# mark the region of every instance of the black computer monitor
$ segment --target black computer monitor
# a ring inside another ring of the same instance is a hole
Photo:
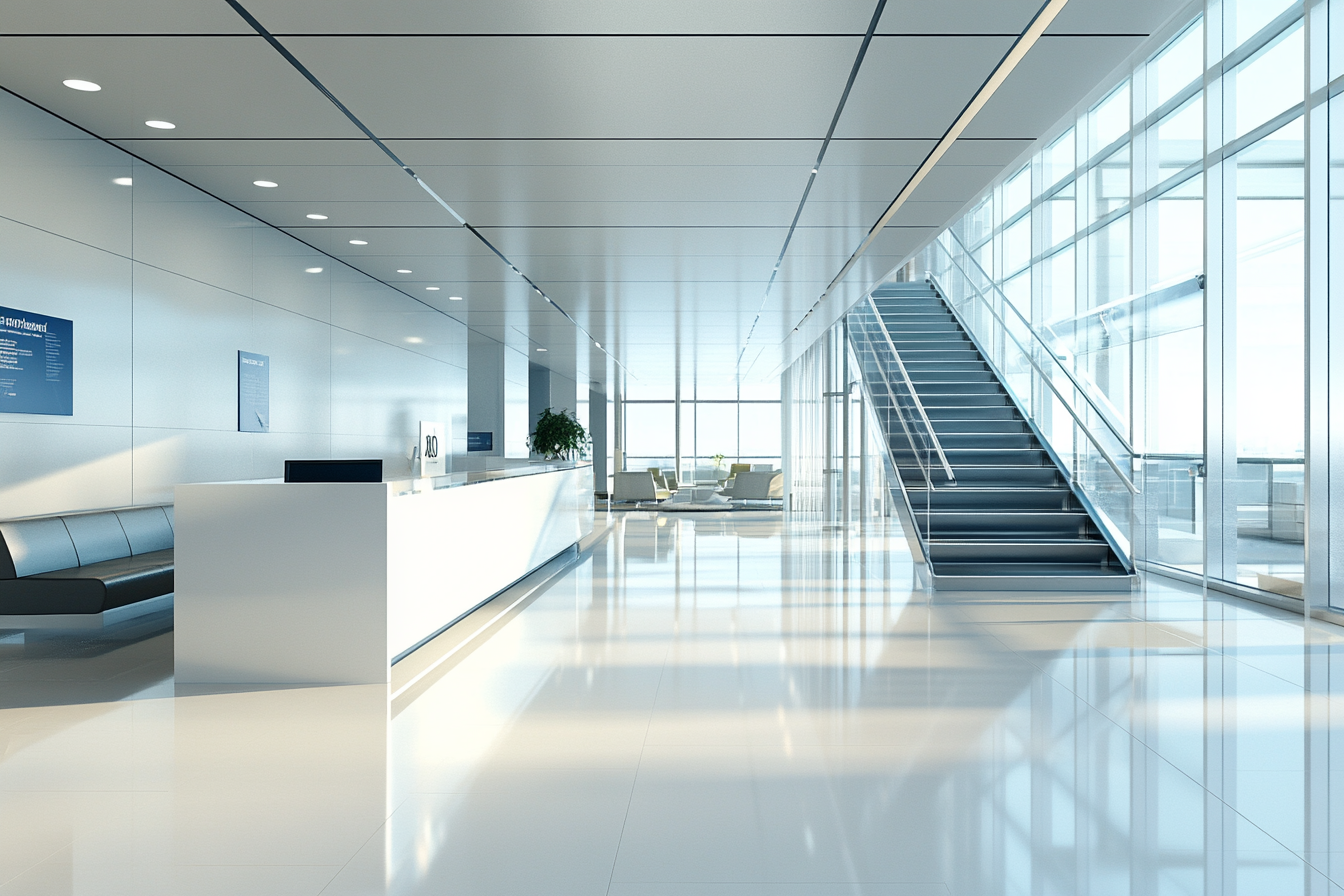
[[[336,459],[334,460],[285,460],[284,482],[289,483],[369,483],[383,482],[382,459]]]

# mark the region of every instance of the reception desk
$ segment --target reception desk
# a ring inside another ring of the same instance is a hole
[[[381,483],[285,483],[278,480],[190,484],[176,487],[176,571],[175,626],[176,680],[183,683],[371,684],[389,682],[391,665],[480,604],[576,544],[593,528],[593,478],[590,464],[554,464]]]

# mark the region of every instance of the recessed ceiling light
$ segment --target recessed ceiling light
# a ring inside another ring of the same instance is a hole
[[[439,291],[441,287],[433,286],[429,286],[425,288],[428,291]]]
[[[811,171],[812,174],[817,174],[819,169],[814,167]]]
[[[409,274],[414,272],[409,269],[397,269],[396,273],[403,274]]]
[[[549,350],[545,348],[537,348],[536,351],[539,352],[546,352]]]
[[[361,246],[364,245],[368,245],[367,241],[361,240],[350,240],[348,244]]]
[[[312,220],[327,220],[329,216],[318,214],[309,214],[305,216]]]
[[[463,297],[459,296],[450,296],[449,299],[451,301],[463,301]]]
[[[266,180],[257,180],[252,183],[256,186],[266,188],[274,188],[278,187],[278,183]]]
[[[420,344],[424,342],[423,338],[414,336],[406,337],[405,342],[413,344]]]
[[[601,349],[601,344],[598,342],[596,342],[594,343],[597,348]]]
[[[86,92],[97,92],[102,89],[100,85],[94,82],[78,79],[69,79],[62,82],[66,87],[76,90]]]
[[[166,130],[175,129],[176,125],[170,122],[159,120],[146,120],[145,125],[153,128]]]
[[[119,178],[114,178],[112,182],[117,185],[124,186],[130,186],[134,183],[131,177],[117,177]]]
[[[321,273],[324,269],[321,267],[310,267],[305,269],[305,272],[312,274]]]

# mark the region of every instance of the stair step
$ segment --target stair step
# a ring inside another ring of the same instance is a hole
[[[1103,540],[1016,539],[1011,540],[977,541],[946,539],[932,539],[928,542],[930,559],[936,563],[939,570],[945,569],[945,564],[960,562],[984,563],[991,562],[1028,563],[1106,564],[1112,557],[1110,546]]]
[[[931,405],[924,401],[926,413],[934,425],[935,431],[940,431],[941,421],[1004,420],[1012,420],[1021,422],[1021,417],[1016,407],[1008,404],[976,406]]]
[[[1030,432],[1012,432],[986,433],[982,432],[966,433],[957,432],[939,433],[935,430],[939,441],[945,449],[991,448],[996,449],[1039,449],[1039,444]]]
[[[1016,434],[1030,432],[1020,417],[1000,419],[942,419],[930,413],[930,419],[940,439],[949,434]]]
[[[972,408],[1001,406],[1010,407],[1008,396],[1002,391],[995,393],[972,393],[926,392],[918,389],[921,402],[927,410],[935,407],[942,408]]]
[[[1096,535],[1095,525],[1086,511],[946,511],[936,510],[916,514],[916,523],[927,536],[934,538],[1009,540],[1051,538],[1072,540]]]
[[[1053,462],[1045,451],[1039,448],[1016,448],[1002,447],[984,448],[978,447],[968,448],[943,446],[944,453],[955,471],[957,467],[966,465],[977,466],[1050,466],[1053,470]],[[906,465],[916,462],[908,449],[897,447],[898,437],[892,436],[892,455],[898,465]]]
[[[998,387],[998,382],[993,373],[987,368],[976,370],[936,370],[925,369],[913,370],[907,363],[907,371],[915,384],[940,382],[959,383],[981,382],[992,383]]]
[[[917,509],[929,507],[935,510],[974,510],[1003,511],[1024,510],[1047,511],[1078,510],[1077,504],[1071,491],[1065,486],[1050,488],[994,488],[967,486],[963,485],[955,488],[941,488],[930,492],[925,489],[910,490],[912,506],[918,503]]]
[[[1066,484],[1062,474],[1055,466],[952,466],[957,485],[988,486],[1041,486],[1046,487]],[[918,465],[897,465],[903,479],[908,483],[922,486],[925,482],[924,474]],[[946,476],[939,465],[932,468],[936,488],[946,484]]]

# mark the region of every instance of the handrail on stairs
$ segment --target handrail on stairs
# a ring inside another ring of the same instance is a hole
[[[1132,455],[1135,451],[1125,436],[1121,433],[1101,407],[1095,401],[1089,391],[1075,376],[1068,366],[1060,362],[1055,350],[998,286],[954,232],[950,229],[944,232],[953,241],[984,279],[1031,334],[1083,397],[1119,442],[1126,452]],[[947,247],[935,240],[932,245],[938,245],[947,255],[948,259],[959,271],[976,294],[1004,328],[1006,332],[1010,332],[1004,319],[994,311],[993,305],[978,286],[974,283],[964,267]],[[1019,349],[1030,358],[1032,354],[1014,337]],[[1033,363],[1042,376],[1049,379],[1039,367]]]
[[[950,484],[956,486],[956,477],[924,407],[886,325],[870,294],[866,301],[881,331],[915,407],[928,435],[932,448],[937,455]],[[931,477],[927,477],[931,488],[933,487]],[[882,377],[886,379],[885,370]],[[912,438],[911,443],[913,449],[914,442]]]
[[[980,289],[967,277],[964,269],[948,251],[949,260],[965,277],[972,290],[1037,372],[1048,387],[1055,395],[1086,437],[1097,449],[1106,463],[1117,476],[1131,495],[1139,495],[1139,490],[1132,480],[1131,475],[1124,472],[1119,464],[1056,386],[1051,377],[1040,366],[1033,355],[1017,338],[1007,323]],[[1065,367],[1050,351],[1051,356],[1074,384],[1088,405],[1095,410],[1131,457],[1135,452],[1126,439],[1120,436],[1090,398]],[[948,295],[931,272],[925,275],[941,296]],[[961,315],[949,300],[948,305],[960,320]],[[1028,328],[1040,339],[1039,335],[1028,323]],[[1012,307],[1012,303],[1005,298],[1005,303]]]

